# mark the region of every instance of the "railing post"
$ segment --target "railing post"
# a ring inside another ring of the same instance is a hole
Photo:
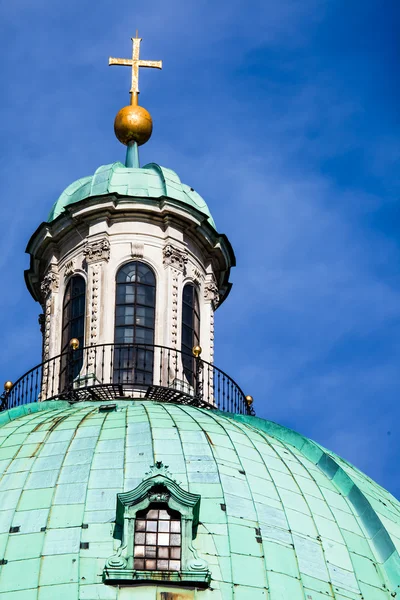
[[[194,386],[194,390],[195,404],[199,405],[202,399],[203,391],[203,382],[201,377],[203,368],[203,362],[200,357],[202,350],[201,346],[196,346],[192,348],[192,352],[195,358]]]
[[[6,381],[4,385],[4,390],[0,397],[0,411],[7,410],[8,408],[8,400],[9,394],[14,384],[10,381]]]
[[[79,347],[79,340],[76,338],[72,338],[69,343],[68,354],[68,365],[67,392],[67,396],[69,400],[73,400],[74,396],[74,353]]]

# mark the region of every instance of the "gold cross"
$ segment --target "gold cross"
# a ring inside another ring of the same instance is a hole
[[[136,32],[136,37],[132,39],[133,44],[132,55],[132,59],[115,58],[109,57],[109,65],[132,66],[132,80],[130,92],[131,96],[131,105],[137,105],[138,103],[139,86],[138,84],[139,76],[139,67],[146,67],[162,69],[162,61],[153,61],[141,60],[139,59],[140,49],[140,43],[143,39],[138,37],[138,32]]]

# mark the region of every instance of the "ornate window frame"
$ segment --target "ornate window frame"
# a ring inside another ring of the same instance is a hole
[[[120,545],[115,554],[107,560],[103,573],[103,583],[114,585],[148,583],[159,583],[176,585],[180,583],[187,586],[208,587],[211,577],[207,562],[199,556],[192,542],[196,538],[199,521],[200,495],[193,494],[181,488],[168,471],[168,467],[161,462],[157,462],[139,485],[134,490],[117,494],[116,521],[114,531],[114,538],[120,541]],[[134,570],[134,543],[136,514],[155,503],[165,503],[171,509],[180,513],[181,517],[181,571],[142,570]]]

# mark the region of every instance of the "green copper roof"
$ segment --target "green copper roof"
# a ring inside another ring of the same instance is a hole
[[[215,224],[207,205],[201,196],[190,187],[182,183],[175,172],[159,165],[151,163],[141,168],[128,168],[119,162],[99,167],[93,176],[85,177],[74,182],[66,188],[54,205],[48,217],[49,223],[62,213],[67,206],[93,196],[100,196],[113,193],[125,196],[144,198],[149,197],[153,198],[168,197],[175,200],[189,208],[193,208],[207,216],[210,224],[215,228]]]
[[[126,588],[102,584],[101,575],[105,562],[116,550],[113,534],[117,494],[137,487],[154,461],[163,461],[184,490],[201,496],[198,532],[193,544],[208,563],[212,575],[211,588],[196,593],[188,589],[181,598],[213,600],[392,600],[399,591],[400,503],[386,491],[343,460],[295,432],[259,418],[225,414],[182,405],[127,400],[118,402],[116,412],[99,411],[99,404],[87,402],[69,406],[67,402],[36,403],[0,414],[0,596],[12,600],[89,600],[160,599],[162,591],[179,592],[179,588],[166,588],[161,585]]]

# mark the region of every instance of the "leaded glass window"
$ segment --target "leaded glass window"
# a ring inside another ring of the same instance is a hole
[[[198,294],[194,285],[189,283],[184,286],[183,291],[182,316],[182,355],[183,367],[185,375],[190,384],[193,385],[194,379],[195,361],[193,357],[192,350],[194,346],[199,345],[200,339],[200,312]]]
[[[152,504],[147,509],[140,511],[136,514],[135,527],[134,550],[134,568],[137,570],[154,571],[152,570],[179,571],[181,568],[181,517],[179,513],[171,509],[165,504]]]
[[[72,277],[69,281],[66,288],[63,304],[62,341],[61,351],[63,355],[61,362],[61,370],[60,374],[61,384],[61,389],[65,388],[71,378],[74,379],[79,375],[83,362],[83,350],[84,344],[85,322],[86,288],[85,280],[81,276],[77,275]],[[79,349],[74,352],[70,358],[68,355],[69,343],[72,338],[77,338],[79,341]]]
[[[150,267],[143,263],[135,261],[123,266],[118,272],[116,282],[115,342],[116,346],[114,358],[114,382],[121,383],[148,384],[152,383],[154,353],[153,349],[155,320],[155,299],[156,285],[154,273]]]

